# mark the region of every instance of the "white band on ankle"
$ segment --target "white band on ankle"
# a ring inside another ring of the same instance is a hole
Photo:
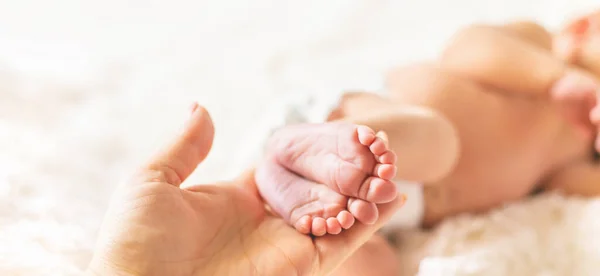
[[[423,188],[422,184],[402,181],[393,181],[395,182],[399,193],[406,195],[406,203],[400,208],[382,230],[387,231],[397,229],[408,229],[420,227],[423,219],[425,209],[424,203]]]

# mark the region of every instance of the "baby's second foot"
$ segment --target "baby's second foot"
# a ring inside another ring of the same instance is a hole
[[[332,190],[327,186],[313,182],[293,173],[279,164],[276,160],[268,159],[256,169],[256,181],[259,192],[271,208],[287,222],[302,233],[320,236],[327,234],[338,234],[344,229],[350,228],[355,223],[355,218],[347,209],[348,207],[361,210],[361,216],[377,217],[377,209],[375,205],[361,200],[354,200],[357,202],[350,202],[348,198]]]

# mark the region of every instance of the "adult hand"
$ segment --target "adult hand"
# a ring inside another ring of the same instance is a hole
[[[88,270],[89,275],[319,275],[328,275],[364,243],[385,223],[402,203],[400,199],[388,204],[379,206],[380,216],[376,224],[370,226],[358,224],[339,235],[314,238],[299,233],[279,218],[265,211],[264,203],[257,192],[252,171],[231,182],[180,188],[182,183],[208,154],[212,143],[214,131],[210,116],[204,108],[196,106],[184,131],[174,142],[146,165],[142,167],[132,180],[119,187],[110,206],[101,230],[97,248]]]

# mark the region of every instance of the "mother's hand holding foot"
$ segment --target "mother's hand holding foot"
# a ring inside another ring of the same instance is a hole
[[[246,173],[235,180],[223,183],[179,188],[182,183],[208,154],[213,140],[214,129],[209,115],[204,108],[196,106],[184,131],[156,157],[138,171],[132,179],[118,188],[104,221],[95,253],[88,269],[88,275],[321,275],[327,275],[333,271],[367,241],[392,215],[402,203],[400,197],[391,203],[379,205],[380,217],[374,225],[358,224],[341,234],[314,238],[298,232],[283,221],[267,212],[255,186],[253,171]]]

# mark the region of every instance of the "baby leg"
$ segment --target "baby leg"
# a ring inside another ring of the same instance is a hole
[[[448,215],[469,211],[483,210],[504,201],[514,199],[526,194],[532,187],[524,185],[508,185],[500,189],[491,182],[483,182],[479,185],[472,185],[472,181],[464,181],[476,176],[471,168],[480,162],[482,156],[497,156],[514,149],[513,138],[503,139],[506,132],[505,128],[497,128],[498,124],[513,124],[516,115],[506,113],[506,106],[520,101],[509,100],[493,88],[480,85],[466,78],[460,77],[440,68],[434,64],[423,64],[412,66],[392,72],[388,79],[389,94],[395,102],[412,104],[429,107],[444,115],[452,124],[458,134],[455,140],[460,142],[459,161],[451,174],[437,185],[426,185],[424,191],[426,206],[424,222],[429,224],[434,223]],[[522,100],[522,107],[539,106],[527,100]],[[530,144],[537,143],[533,138],[519,146],[523,148]],[[483,179],[487,173],[481,171],[476,178]],[[477,114],[486,114],[478,117]]]
[[[395,185],[389,181],[395,174],[395,154],[387,149],[387,144],[368,127],[341,122],[334,123],[293,125],[283,128],[274,134],[269,143],[268,159],[258,168],[256,176],[258,189],[269,205],[288,222],[304,233],[311,233],[315,235],[336,234],[352,225],[353,217],[365,224],[374,223],[378,217],[376,204],[389,202],[395,199],[397,195]]]
[[[449,174],[457,163],[459,148],[459,142],[454,126],[443,116],[425,107],[412,106],[398,104],[375,94],[356,92],[346,94],[341,101],[331,120],[341,120],[368,126],[376,131],[382,131],[387,134],[391,151],[401,154],[401,161],[396,163],[397,170],[396,179],[420,183],[437,181]]]

